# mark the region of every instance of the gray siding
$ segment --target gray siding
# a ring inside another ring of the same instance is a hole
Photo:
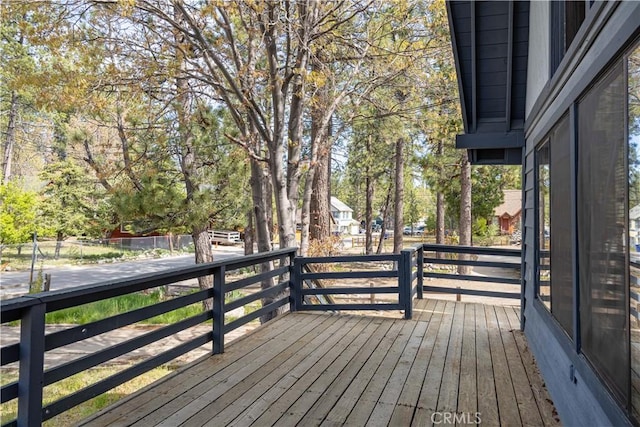
[[[535,299],[535,282],[536,270],[535,235],[534,150],[556,122],[581,95],[604,68],[619,54],[638,32],[640,21],[640,2],[631,2],[595,4],[588,12],[584,23],[575,41],[551,81],[544,81],[543,74],[548,71],[548,62],[540,55],[549,54],[543,47],[548,40],[540,31],[548,33],[548,9],[537,2],[532,2],[530,29],[531,51],[528,74],[530,78],[528,86],[524,183],[525,217],[523,244],[524,254],[524,269],[523,273],[526,303],[524,307],[525,331],[531,347],[563,423],[567,425],[626,425],[628,421],[623,410],[617,405],[583,357],[575,352],[573,342],[550,316],[540,302]],[[576,371],[576,383],[569,377],[572,364]]]

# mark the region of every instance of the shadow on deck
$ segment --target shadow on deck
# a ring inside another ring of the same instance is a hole
[[[227,346],[224,353],[203,358],[91,417],[81,424],[90,426],[159,425],[213,426],[234,425],[389,425],[398,426],[443,424],[524,425],[559,425],[558,418],[520,328],[519,308],[433,300],[415,300],[413,320],[373,316],[299,312],[286,314]]]

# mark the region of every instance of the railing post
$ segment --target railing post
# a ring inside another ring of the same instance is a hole
[[[42,406],[44,367],[45,319],[46,306],[43,302],[25,309],[21,321],[20,355],[18,389],[18,412],[17,423],[21,426],[40,426],[42,422]]]
[[[417,250],[417,299],[423,299],[424,274],[424,247],[422,244]]]
[[[224,292],[223,288],[224,286],[225,266],[221,266],[214,269],[213,300],[213,354],[220,354],[224,352]]]
[[[412,251],[408,250],[402,250],[400,253],[400,260],[398,264],[399,295],[401,304],[404,306],[404,319],[412,319],[412,303],[411,280],[411,259]]]
[[[301,275],[301,263],[296,256],[294,251],[290,256],[290,293],[289,297],[290,307],[290,311],[293,312],[299,311],[301,307],[299,301],[301,285],[300,279]]]

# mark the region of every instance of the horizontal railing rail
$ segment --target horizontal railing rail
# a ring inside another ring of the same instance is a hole
[[[294,274],[295,278],[292,282],[296,288],[293,293],[292,310],[296,311],[307,310],[316,311],[339,310],[404,310],[404,315],[408,320],[412,315],[412,305],[411,301],[413,293],[412,281],[418,278],[418,273],[412,270],[418,263],[415,256],[416,248],[404,250],[399,254],[361,255],[322,257],[307,257],[295,259]],[[306,301],[305,296],[329,295],[333,296],[362,295],[365,294],[374,296],[380,294],[393,294],[398,296],[396,302],[378,303],[352,303],[354,302],[312,304]],[[396,284],[392,286],[372,286],[367,287],[359,286],[321,287],[303,288],[303,282],[310,280],[370,279],[375,278],[397,278]],[[393,270],[349,271],[310,271],[307,266],[318,264],[338,264],[353,263],[370,264],[388,262],[393,263]]]
[[[255,319],[289,303],[290,271],[296,251],[295,247],[271,252],[138,276],[130,279],[104,282],[75,288],[29,295],[0,302],[1,324],[20,321],[20,342],[0,348],[0,365],[5,366],[19,361],[18,381],[0,387],[0,402],[4,403],[18,398],[18,418],[3,425],[37,425],[75,406],[212,341],[212,353],[224,352],[224,335]],[[47,334],[45,328],[46,314],[64,309],[146,290],[202,276],[213,276],[213,287],[103,319]],[[123,370],[118,373],[46,405],[42,403],[43,387],[52,384],[175,334],[212,320],[211,330]],[[160,327],[139,336],[45,370],[44,359],[46,352],[118,329],[205,300],[212,301],[212,309],[165,326]],[[271,279],[285,277],[279,284],[226,303],[225,294]],[[227,273],[248,267],[258,267],[276,260],[280,261],[280,266],[226,283]],[[260,299],[270,299],[269,303],[251,313],[226,323],[224,314]]]
[[[422,248],[425,255],[423,261],[425,265],[423,269],[425,278],[442,279],[479,282],[518,286],[517,292],[442,286],[426,285],[422,287],[422,291],[453,294],[458,295],[467,295],[516,299],[520,299],[520,292],[521,278],[512,273],[519,272],[521,268],[521,249],[512,249],[428,244],[424,244]],[[448,271],[433,271],[433,266],[466,266],[504,269],[505,274],[495,275],[482,275],[464,274]],[[499,261],[459,258],[460,254],[469,255],[477,257],[481,256],[485,258],[505,257],[510,261],[498,260]],[[426,266],[432,267],[430,271]]]
[[[442,278],[514,284],[519,284],[519,279],[464,275],[425,270],[428,265],[468,265],[474,267],[493,267],[515,270],[521,268],[519,263],[502,261],[458,259],[456,254],[520,257],[520,250],[422,244],[395,254],[322,257],[296,257],[296,247],[144,275],[62,290],[29,295],[0,302],[1,324],[20,321],[20,342],[0,348],[1,366],[19,363],[18,381],[0,387],[1,404],[18,398],[18,418],[4,425],[37,425],[91,398],[199,347],[211,343],[213,354],[224,352],[226,334],[258,318],[268,318],[270,313],[288,308],[292,311],[309,310],[403,310],[405,319],[412,318],[412,298],[422,299],[425,291],[516,298],[520,294],[424,285],[424,278]],[[213,288],[201,290],[93,322],[71,327],[61,331],[46,333],[45,322],[47,313],[160,287],[204,276],[212,276]],[[210,330],[129,367],[116,374],[46,405],[42,401],[42,388],[190,328],[211,322]],[[59,365],[44,370],[44,355],[52,350],[88,339],[184,307],[206,301],[210,308],[192,316],[167,325],[159,326],[146,333]],[[340,295],[394,295],[389,302],[368,303],[339,301]],[[355,279],[385,279],[389,281],[379,286],[325,285],[321,283]],[[362,271],[319,271],[311,265],[335,264],[344,266],[349,263],[364,264]],[[228,316],[236,310],[251,305],[260,300],[260,308],[234,318]],[[390,263],[390,269],[382,269],[378,263]],[[439,254],[450,254],[439,259]]]

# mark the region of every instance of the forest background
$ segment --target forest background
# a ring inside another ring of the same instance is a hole
[[[274,239],[283,247],[299,246],[302,256],[331,245],[330,196],[336,196],[354,209],[354,218],[365,223],[365,253],[380,252],[385,229],[393,230],[395,253],[402,248],[403,227],[423,221],[441,244],[447,230],[456,230],[460,244],[472,244],[472,237],[494,233],[490,225],[494,208],[503,201],[503,189],[520,188],[520,167],[469,166],[466,151],[454,149],[455,135],[463,132],[445,4],[442,0],[261,1],[205,2],[134,0],[69,0],[52,2],[4,1],[1,5],[0,127],[2,131],[2,183],[0,187],[0,246],[29,241],[34,233],[61,241],[71,238],[100,237],[124,224],[139,232],[186,233],[193,237],[197,263],[213,260],[208,229],[243,229],[246,252],[271,250]],[[382,218],[382,234],[372,234],[373,223]]]

